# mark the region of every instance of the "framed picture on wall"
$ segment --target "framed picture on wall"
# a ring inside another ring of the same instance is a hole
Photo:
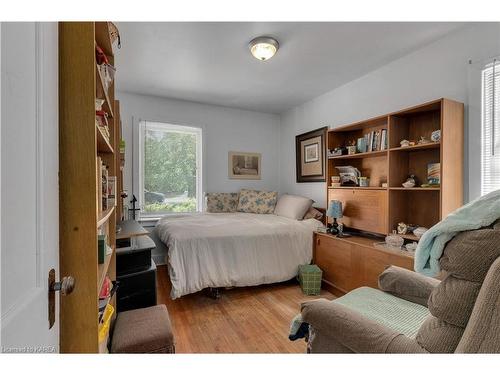
[[[296,180],[298,183],[305,182],[326,182],[326,152],[325,148],[326,142],[326,138],[328,127],[324,127],[319,129],[302,134],[296,136]]]
[[[228,175],[230,179],[261,180],[261,154],[259,153],[238,152],[230,151],[228,155]]]

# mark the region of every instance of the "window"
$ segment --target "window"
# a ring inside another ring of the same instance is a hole
[[[141,216],[157,216],[163,214],[183,212],[192,212],[201,211],[202,203],[201,170],[202,132],[201,128],[175,125],[146,121],[141,121],[139,125],[140,129],[140,177],[139,181]]]
[[[500,105],[500,65],[496,59],[491,64],[487,65],[482,72],[482,134],[481,157],[481,193],[483,195],[500,188],[500,115],[499,111]]]

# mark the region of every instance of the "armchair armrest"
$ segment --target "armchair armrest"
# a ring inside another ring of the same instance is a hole
[[[321,299],[302,303],[301,310],[303,320],[311,325],[314,330],[330,337],[350,350],[356,353],[428,353],[417,342],[389,328],[377,323],[342,305],[323,299]]]
[[[439,280],[419,274],[397,266],[391,266],[384,271],[379,277],[378,284],[380,289],[385,292],[395,295],[395,296],[427,307],[427,302],[430,295],[433,290],[440,282]]]

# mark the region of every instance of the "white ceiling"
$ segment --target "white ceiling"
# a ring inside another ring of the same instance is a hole
[[[118,90],[272,113],[280,113],[346,83],[442,37],[451,31],[463,26],[463,23],[271,23],[260,22],[240,23],[132,23],[120,22],[119,26],[123,48],[116,53]],[[275,57],[266,62],[261,62],[252,57],[248,50],[248,41],[259,35],[273,36],[280,42],[280,48]]]

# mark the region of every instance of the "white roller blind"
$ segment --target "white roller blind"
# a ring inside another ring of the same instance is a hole
[[[500,91],[500,63],[497,59],[490,64],[488,64],[482,72],[482,145],[481,150],[482,158],[481,193],[483,195],[495,190],[500,189]]]

